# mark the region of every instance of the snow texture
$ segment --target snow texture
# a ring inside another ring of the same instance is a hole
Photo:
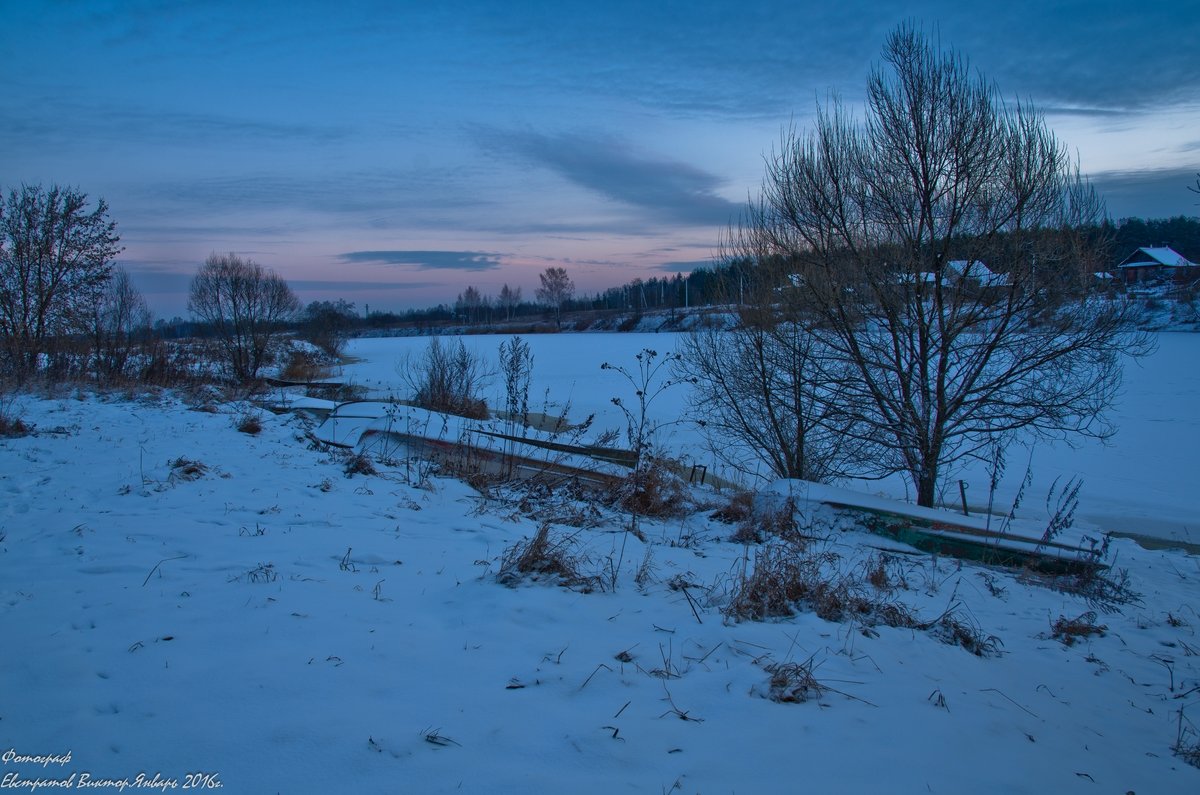
[[[1117,538],[1110,557],[1142,599],[1093,619],[1106,628],[1068,645],[1051,630],[1056,619],[1085,617],[1096,605],[1009,571],[896,552],[887,593],[927,621],[952,610],[1001,642],[998,656],[978,657],[923,630],[826,621],[809,610],[769,622],[736,621],[721,612],[756,549],[728,541],[733,529],[700,510],[683,518],[640,521],[645,543],[627,531],[628,515],[563,499],[533,517],[509,491],[487,499],[464,483],[393,462],[372,475],[347,476],[343,455],[310,444],[302,416],[263,414],[264,430],[254,437],[234,429],[244,406],[199,413],[171,395],[128,400],[73,394],[19,397],[9,409],[36,426],[36,435],[0,441],[0,776],[5,787],[29,792],[35,780],[83,778],[214,785],[235,793],[414,792],[647,792],[1156,793],[1200,791],[1200,771],[1172,753],[1180,729],[1200,720],[1200,615],[1195,608],[1200,562],[1178,550],[1151,551]],[[1196,382],[1194,338],[1164,335],[1157,355],[1130,371],[1116,446],[1034,452],[1035,492],[1061,471],[1085,476],[1080,523],[1086,530],[1112,524],[1181,535],[1195,516]],[[673,348],[670,336],[566,335],[534,339],[536,394],[579,415],[597,412],[596,428],[624,427],[608,401],[626,386],[598,370],[601,360],[628,361],[639,347]],[[544,577],[503,586],[496,577],[505,549],[533,535],[546,520],[605,587],[565,588]],[[859,569],[882,541],[815,507],[798,518],[843,575]],[[383,394],[398,383],[393,364],[411,340],[355,340],[346,376]],[[770,701],[767,665],[805,663],[823,688],[802,704]],[[685,413],[685,395],[670,393],[658,407],[666,418]],[[665,442],[700,455],[698,442],[679,426]],[[467,340],[491,355],[499,338]],[[700,490],[698,498],[719,506],[728,496]]]

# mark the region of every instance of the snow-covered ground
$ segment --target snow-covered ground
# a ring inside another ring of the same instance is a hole
[[[1107,629],[1068,646],[1052,636],[1051,623],[1097,609],[1082,598],[1026,581],[1020,574],[921,555],[897,555],[888,566],[890,587],[875,594],[931,622],[947,611],[999,641],[998,655],[979,657],[929,631],[823,620],[810,611],[765,622],[735,621],[721,613],[741,572],[754,564],[755,548],[727,541],[733,529],[703,512],[641,524],[646,543],[625,532],[627,515],[564,501],[557,508],[484,498],[465,484],[396,465],[348,478],[338,456],[309,447],[300,418],[266,416],[258,437],[236,431],[237,410],[195,412],[171,396],[127,401],[66,393],[53,399],[20,396],[9,408],[37,427],[37,435],[0,442],[0,786],[31,792],[34,782],[73,777],[72,788],[105,779],[215,786],[231,792],[680,792],[1184,793],[1200,791],[1200,771],[1171,753],[1181,727],[1200,723],[1199,560],[1176,550],[1148,551],[1119,538],[1111,550],[1142,600],[1093,618]],[[1085,471],[1112,478],[1085,493],[1107,498],[1098,510],[1179,523],[1199,498],[1171,489],[1188,481],[1187,455],[1195,450],[1194,381],[1180,361],[1200,340],[1163,335],[1159,353],[1131,375],[1122,414],[1144,418],[1137,435],[1170,417],[1167,432],[1143,441],[1123,426],[1114,462]],[[610,399],[624,388],[599,361],[628,363],[641,346],[668,350],[666,335],[560,335],[534,338],[535,390],[620,427]],[[495,579],[503,552],[538,528],[537,509],[556,536],[569,535],[605,587],[585,592],[542,581],[506,586]],[[823,538],[812,547],[846,575],[858,572],[880,538],[831,528],[823,511],[803,516]],[[395,346],[424,341],[360,340],[350,350],[365,362],[346,368],[346,377],[371,386],[395,383]],[[768,700],[768,664],[807,663],[825,690],[803,704]],[[659,406],[680,412],[685,398],[670,391]],[[498,338],[467,339],[493,356]]]

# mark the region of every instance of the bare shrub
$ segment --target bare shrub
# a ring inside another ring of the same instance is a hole
[[[505,410],[506,430],[511,436],[524,431],[528,424],[529,416],[529,392],[534,360],[529,344],[518,335],[514,336],[500,346],[499,357],[505,390]]]
[[[635,330],[642,318],[638,315],[634,315],[621,320],[617,327],[617,332],[629,332]]]
[[[209,357],[203,353],[202,346],[161,339],[149,339],[145,343],[137,377],[142,383],[155,386],[173,388],[194,388],[204,380],[205,363]]]
[[[398,366],[399,373],[413,392],[412,402],[426,409],[482,420],[489,416],[487,404],[480,394],[491,374],[480,357],[469,351],[461,340],[448,344],[444,344],[435,336],[420,359],[405,356]]]
[[[280,378],[286,381],[299,382],[308,384],[325,376],[327,369],[317,356],[310,351],[296,349],[292,349],[280,373]]]
[[[575,553],[574,535],[551,536],[549,523],[543,523],[532,539],[523,539],[505,550],[502,555],[497,580],[506,585],[514,585],[527,576],[535,580],[545,577],[557,580],[560,584],[569,587],[580,587],[589,591],[597,578],[582,574],[582,567],[587,564],[585,559]]]
[[[339,299],[335,301],[314,301],[305,308],[302,317],[302,333],[304,337],[332,358],[337,359],[341,357],[347,340],[354,327],[359,321],[353,303]]]
[[[1088,611],[1070,620],[1061,615],[1051,625],[1051,637],[1060,641],[1066,646],[1073,646],[1078,640],[1096,635],[1103,637],[1107,629],[1107,625],[1100,625],[1096,623],[1097,614],[1092,611]]]
[[[1062,532],[1073,526],[1075,515],[1079,505],[1079,494],[1082,484],[1082,479],[1073,476],[1058,490],[1059,478],[1055,479],[1048,492],[1046,499],[1046,507],[1049,518],[1048,523],[1041,540],[1045,542],[1050,542]]]

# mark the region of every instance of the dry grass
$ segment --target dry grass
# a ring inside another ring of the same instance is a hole
[[[309,351],[297,350],[292,349],[288,355],[288,359],[280,373],[280,379],[300,383],[308,383],[325,378],[328,374],[328,368],[320,361],[318,356]]]
[[[909,606],[888,595],[902,584],[902,576],[888,557],[873,556],[846,574],[839,570],[839,556],[829,551],[814,552],[802,545],[775,541],[761,547],[756,554],[752,570],[736,579],[729,601],[722,612],[733,620],[760,620],[792,616],[799,610],[807,610],[829,622],[852,622],[861,626],[864,634],[875,634],[871,628],[880,625],[897,628],[919,629],[948,644],[959,646],[977,656],[986,657],[1000,654],[1002,643],[999,638],[984,632],[970,614],[957,604],[931,621],[921,621]]]
[[[586,592],[596,583],[596,578],[582,573],[587,560],[575,553],[574,536],[551,536],[549,523],[543,523],[533,538],[520,540],[502,553],[497,580],[505,585],[514,585],[527,577],[535,580],[545,577],[555,580],[562,585],[570,587],[579,587]]]
[[[1070,575],[1054,577],[1046,577],[1038,575],[1030,575],[1028,579],[1056,590],[1083,598],[1089,606],[1104,613],[1118,613],[1123,605],[1140,603],[1141,595],[1132,588],[1127,570],[1115,570],[1098,567],[1082,568],[1076,573]]]
[[[798,608],[807,609],[826,621],[854,621],[866,626],[881,624],[894,627],[913,627],[919,623],[904,604],[873,595],[863,580],[853,574],[843,574],[838,568],[839,557],[831,551],[811,552],[800,544],[774,543],[761,548],[755,558],[753,571],[740,579],[725,612],[731,618],[756,620],[794,615]]]
[[[803,557],[796,549],[783,545],[776,544],[764,547],[756,553],[752,572],[740,578],[732,597],[724,612],[729,617],[741,620],[757,620],[795,615],[795,604],[802,599],[812,578],[812,561]]]
[[[1096,635],[1103,637],[1107,629],[1106,625],[1096,624],[1096,612],[1088,611],[1072,619],[1068,619],[1061,615],[1051,625],[1051,637],[1058,640],[1068,647],[1074,645],[1078,640]]]
[[[876,589],[882,591],[891,591],[899,584],[893,581],[893,578],[889,572],[889,566],[891,559],[887,556],[880,554],[876,554],[864,561],[865,580]]]
[[[767,696],[770,700],[781,703],[800,703],[819,698],[827,689],[817,681],[812,672],[812,660],[802,663],[772,663],[763,667],[770,675]]]
[[[651,458],[626,477],[618,488],[615,497],[619,508],[641,516],[656,517],[672,517],[684,515],[692,509],[691,495],[685,482],[671,471],[663,459]]]
[[[959,606],[946,612],[932,622],[917,625],[918,628],[929,631],[932,636],[950,645],[959,646],[978,657],[990,657],[999,655],[1003,644],[997,636],[985,633],[974,618]]]
[[[0,437],[7,438],[16,438],[26,436],[32,432],[32,428],[19,417],[15,417],[6,412],[0,411]]]
[[[263,428],[261,420],[258,415],[250,412],[237,416],[235,426],[238,431],[252,436],[257,435],[261,432]]]
[[[737,527],[731,537],[732,542],[747,544],[756,544],[763,543],[773,538],[801,541],[799,527],[795,517],[795,502],[789,498],[775,507],[754,506],[752,498],[744,510],[740,501],[736,503],[732,500],[726,511],[727,516],[740,516]]]
[[[1178,714],[1178,729],[1176,741],[1172,748],[1173,753],[1186,763],[1194,767],[1200,768],[1200,734],[1193,723],[1184,716],[1185,708],[1181,707]]]
[[[5,394],[8,390],[8,383],[0,383],[0,438],[14,438],[26,436],[33,432],[32,426],[21,419],[13,410],[14,398]]]
[[[710,514],[711,519],[727,524],[739,524],[747,520],[752,515],[754,494],[750,491],[737,491],[731,495],[725,505]]]
[[[171,471],[169,477],[169,482],[186,481],[194,481],[204,476],[208,471],[208,466],[200,462],[182,456],[169,463]]]
[[[371,476],[377,474],[377,470],[371,458],[361,453],[356,453],[347,457],[344,466],[344,472],[347,478],[353,477],[355,475],[362,475]]]

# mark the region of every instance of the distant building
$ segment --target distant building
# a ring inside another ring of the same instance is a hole
[[[1011,283],[1008,274],[999,274],[992,271],[980,260],[952,260],[946,263],[945,274],[949,283],[962,289],[969,288],[975,288],[984,289],[1006,287]]]
[[[1183,281],[1200,277],[1200,266],[1190,261],[1170,248],[1163,247],[1141,247],[1127,257],[1116,268],[1121,275],[1124,285],[1140,284],[1150,282]]]

